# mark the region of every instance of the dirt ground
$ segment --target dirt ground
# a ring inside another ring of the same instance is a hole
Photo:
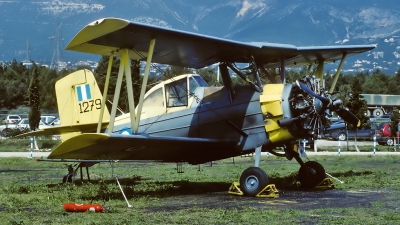
[[[370,207],[373,202],[392,202],[398,200],[398,196],[388,190],[381,190],[377,191],[367,190],[362,190],[346,191],[334,189],[324,190],[302,190],[289,189],[285,190],[279,190],[279,198],[266,198],[248,197],[233,195],[226,192],[218,192],[195,195],[184,195],[171,197],[164,199],[167,203],[160,207],[148,207],[147,210],[152,211],[169,211],[180,210],[186,208],[190,208],[194,206],[212,208],[234,208],[239,209],[245,207],[255,207],[261,209],[286,209],[288,208],[302,210],[307,210],[327,208],[341,208],[360,207],[365,208]]]

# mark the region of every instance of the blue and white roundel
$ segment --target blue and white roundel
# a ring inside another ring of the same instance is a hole
[[[132,135],[132,130],[130,128],[126,127],[125,127],[119,131],[119,134],[126,135]]]

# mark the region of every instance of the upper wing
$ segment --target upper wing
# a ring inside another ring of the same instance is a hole
[[[376,47],[373,45],[339,45],[337,46],[318,46],[302,47],[298,47],[296,53],[289,57],[285,57],[285,64],[288,66],[294,66],[309,65],[313,63],[318,62],[322,60],[326,63],[334,62],[341,59],[345,53],[347,57],[365,52]],[[273,68],[279,66],[273,63],[268,65]]]
[[[156,63],[166,64],[194,68],[201,68],[219,62],[249,62],[249,57],[254,57],[257,62],[267,67],[275,67],[284,58],[287,66],[307,64],[314,63],[319,60],[325,59],[329,62],[341,59],[343,54],[351,55],[367,51],[373,49],[375,45],[337,46],[309,47],[297,47],[293,45],[258,42],[250,43],[240,42],[192,33],[131,22],[125,20],[113,18],[104,18],[91,23],[82,29],[71,41],[65,49],[69,50],[104,55],[108,55],[113,52],[118,55],[118,49],[130,49],[129,54],[132,59],[140,59],[144,60],[147,56],[148,47],[151,39],[155,37],[156,41],[152,61]]]
[[[145,135],[129,135],[88,133],[90,134],[82,134],[71,138],[60,144],[48,157],[50,159],[66,159],[101,160],[151,160],[169,162],[188,162],[196,164],[238,155],[237,147],[238,143],[232,140],[226,139],[187,138],[177,137],[157,137]]]

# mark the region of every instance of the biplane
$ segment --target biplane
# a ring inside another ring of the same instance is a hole
[[[137,23],[117,18],[105,18],[93,22],[84,27],[67,45],[66,50],[102,55],[110,57],[105,87],[102,93],[91,70],[81,70],[64,77],[56,83],[56,90],[61,126],[25,134],[25,136],[38,135],[61,134],[62,143],[51,152],[47,160],[94,162],[119,160],[148,161],[198,164],[251,153],[255,154],[254,165],[245,170],[240,177],[240,186],[245,195],[254,196],[268,184],[268,176],[259,166],[261,153],[267,151],[291,160],[294,158],[300,165],[299,180],[304,187],[314,187],[325,178],[325,171],[322,165],[314,161],[304,162],[299,155],[296,145],[299,139],[316,139],[329,124],[327,111],[335,112],[348,122],[356,125],[360,122],[352,113],[343,108],[341,99],[337,99],[321,86],[324,64],[340,61],[335,78],[336,80],[346,57],[372,50],[376,46],[370,45],[353,45],[298,47],[292,45],[257,42],[251,43],[241,42]],[[187,74],[174,77],[159,83],[146,92],[146,87],[152,63],[171,65],[198,69],[218,63],[223,84],[221,87],[210,86],[197,74]],[[130,60],[146,61],[145,70],[138,103],[134,103]],[[111,110],[107,110],[106,103],[113,57],[120,57],[120,65]],[[285,69],[292,66],[308,66],[308,75],[293,83],[286,83]],[[126,88],[128,95],[129,113],[117,116],[117,105],[122,88]],[[232,85],[232,73],[246,81],[246,85]],[[271,69],[279,71],[281,82],[276,82],[276,77],[270,74]],[[274,152],[275,147],[283,147],[284,153]],[[267,78],[270,82],[262,85],[261,78]],[[310,71],[312,67],[316,67],[316,73],[311,76]],[[122,87],[122,79],[126,80],[126,87]],[[246,65],[243,69],[238,65]]]

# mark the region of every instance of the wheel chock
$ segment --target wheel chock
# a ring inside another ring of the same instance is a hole
[[[254,197],[265,198],[277,198],[279,197],[279,193],[275,186],[275,184],[269,184]],[[240,187],[240,183],[238,182],[233,182],[228,191],[229,194],[242,196],[245,194],[241,191]]]
[[[316,186],[315,187],[315,188],[320,189],[333,189],[334,187],[333,180],[330,178],[325,178],[321,183]]]
[[[261,191],[256,195],[256,197],[269,198],[279,198],[279,193],[276,187],[275,188],[275,184],[269,184]]]
[[[241,191],[240,187],[240,183],[238,182],[233,182],[228,191],[229,194],[237,195],[242,196],[245,194]]]

